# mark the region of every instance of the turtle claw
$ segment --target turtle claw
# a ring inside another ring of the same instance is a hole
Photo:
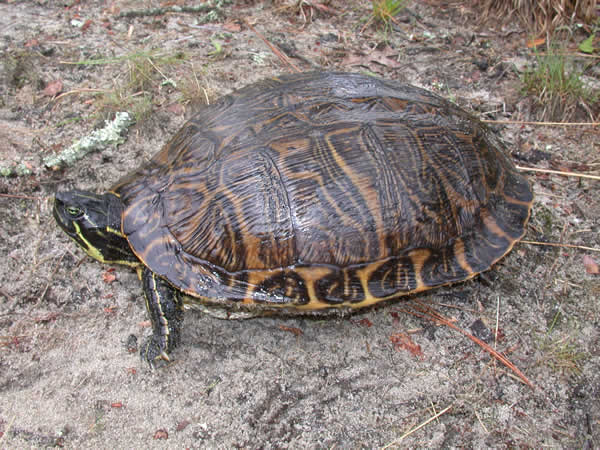
[[[145,343],[141,348],[140,352],[140,356],[142,360],[147,362],[153,369],[159,360],[163,360],[167,362],[171,361],[169,356],[166,350],[167,344],[164,338],[157,338],[153,335],[147,338]]]

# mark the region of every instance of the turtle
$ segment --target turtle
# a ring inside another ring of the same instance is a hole
[[[253,83],[202,107],[153,157],[101,194],[82,190],[63,191],[55,194],[53,213],[59,226],[88,254],[100,262],[135,267],[142,283],[153,332],[141,347],[141,357],[151,363],[168,357],[180,341],[184,306],[220,306],[231,312],[301,313],[351,310],[468,279],[491,268],[523,237],[534,197],[528,181],[514,166],[504,145],[485,124],[454,104],[422,88],[357,73],[307,72],[279,76]]]

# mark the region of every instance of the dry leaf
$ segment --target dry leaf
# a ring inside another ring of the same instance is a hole
[[[384,50],[373,50],[366,54],[350,53],[345,56],[341,63],[344,66],[353,66],[360,65],[368,68],[372,71],[376,71],[380,66],[384,66],[392,68],[398,68],[403,65],[397,60],[398,52],[387,46]]]
[[[34,318],[34,322],[37,323],[45,323],[53,321],[57,319],[58,317],[58,313],[50,313],[40,317]]]
[[[392,335],[390,339],[394,346],[396,350],[403,349],[409,351],[412,355],[416,357],[423,358],[424,356],[420,346],[414,342],[408,334],[400,332]]]
[[[102,276],[104,282],[107,283],[111,283],[115,281],[116,280],[116,276],[114,273],[115,269],[113,267],[105,272],[104,272]]]
[[[398,52],[390,47],[386,47],[385,49],[381,50],[376,50],[371,53],[370,58],[370,62],[376,63],[392,68],[398,68],[403,65],[398,61]]]
[[[63,86],[63,82],[59,79],[48,83],[42,93],[44,96],[53,97],[62,92]]]
[[[532,40],[527,42],[527,46],[528,48],[532,48],[540,46],[544,44],[545,44],[546,40],[545,38],[540,38],[538,39]]]
[[[185,429],[190,423],[188,420],[184,420],[178,424],[176,428],[176,431],[181,431]]]
[[[83,32],[85,32],[90,27],[93,22],[91,19],[89,19],[82,25],[81,30]]]
[[[356,321],[352,321],[356,324],[363,327],[370,327],[373,325],[371,321],[367,318],[364,318]]]
[[[168,433],[167,431],[163,429],[160,429],[155,432],[153,437],[155,440],[160,439],[168,439]]]
[[[179,103],[172,103],[166,107],[167,111],[168,111],[175,115],[182,116],[185,114],[185,109],[183,105]]]
[[[352,53],[348,53],[344,58],[341,63],[342,66],[365,65],[367,62],[367,58],[365,55],[361,54]]]
[[[337,13],[338,15],[338,11],[324,4],[320,3],[313,3],[311,6],[323,12],[336,15]]]
[[[227,22],[222,25],[222,28],[230,32],[237,32],[241,31],[241,26],[240,24],[236,22],[230,21],[231,22]]]
[[[593,258],[588,255],[584,255],[583,258],[583,263],[585,267],[588,274],[591,274],[596,275],[600,273],[600,269],[599,268],[598,263],[595,262]]]
[[[279,325],[279,327],[281,330],[293,333],[296,336],[301,336],[303,333],[304,332],[300,329],[295,327],[291,327],[283,325]]]

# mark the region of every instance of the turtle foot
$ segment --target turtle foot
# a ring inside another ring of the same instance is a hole
[[[156,363],[162,360],[167,362],[171,361],[167,351],[167,340],[162,336],[151,335],[146,339],[140,350],[140,358],[145,361],[153,368],[155,367]]]

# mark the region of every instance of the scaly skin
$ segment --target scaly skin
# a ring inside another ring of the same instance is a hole
[[[57,193],[53,213],[59,225],[87,254],[101,262],[127,265],[138,269],[142,280],[147,310],[152,323],[153,333],[147,338],[140,351],[141,357],[153,366],[158,359],[169,360],[168,354],[173,350],[180,340],[180,332],[183,320],[183,304],[181,292],[140,263],[139,259],[133,253],[125,236],[119,231],[122,212],[122,206],[119,199],[111,193],[100,195],[85,191],[74,190],[67,192]]]

